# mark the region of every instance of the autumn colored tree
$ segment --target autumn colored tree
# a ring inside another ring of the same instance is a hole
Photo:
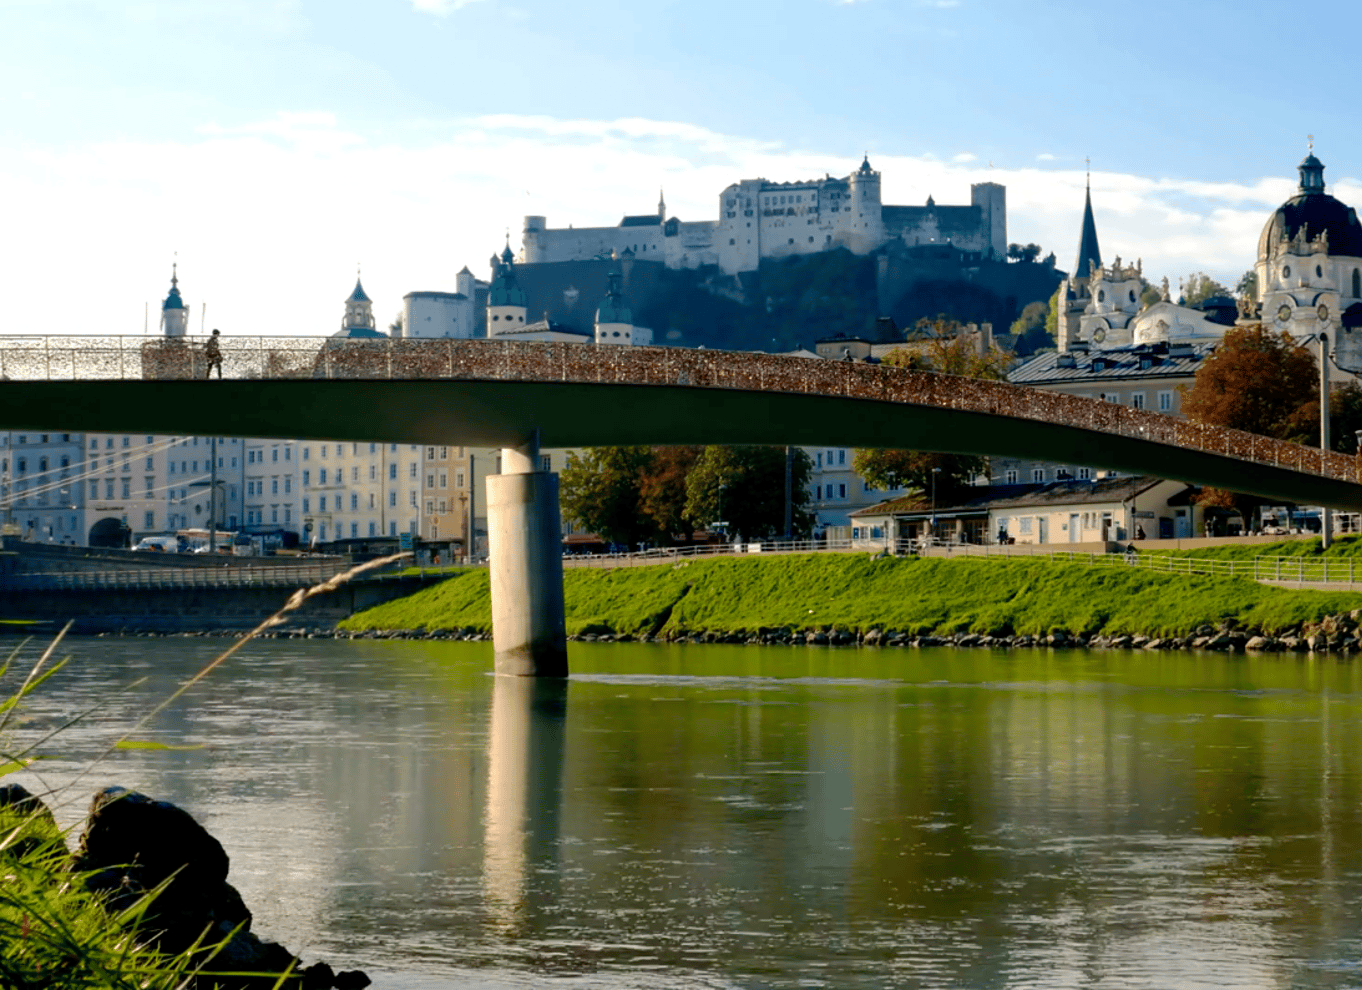
[[[1237,429],[1279,439],[1318,445],[1318,369],[1313,353],[1293,340],[1287,332],[1274,333],[1257,323],[1227,330],[1222,342],[1198,369],[1192,388],[1183,387],[1182,411],[1192,421]],[[1258,497],[1209,488],[1201,494],[1200,504],[1234,509],[1248,525],[1256,509],[1265,503]]]
[[[1199,367],[1192,387],[1183,387],[1182,412],[1192,421],[1234,428],[1270,437],[1308,442],[1309,407],[1314,403],[1316,424],[1318,419],[1318,370],[1314,355],[1284,332],[1275,333],[1258,324],[1227,329],[1222,342]]]
[[[695,524],[707,527],[720,520],[727,522],[730,533],[759,538],[784,535],[786,453],[783,446],[751,446],[729,447],[710,446],[705,448],[688,474],[685,514]],[[796,536],[807,537],[812,528],[813,516],[809,509],[808,485],[811,474],[811,460],[803,450],[795,447],[793,469],[793,528]]]
[[[694,536],[695,524],[685,513],[687,501],[687,477],[694,467],[704,448],[697,446],[662,446],[653,448],[651,462],[640,480],[639,491],[639,512],[650,520],[653,526],[666,542],[678,534],[689,540]]]

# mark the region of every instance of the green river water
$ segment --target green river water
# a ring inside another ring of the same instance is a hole
[[[141,734],[197,751],[122,751],[72,784],[103,743],[208,661],[225,642],[193,639],[72,640],[73,662],[32,703],[22,732],[33,733],[89,702],[108,702],[88,724],[60,735],[41,771],[15,776],[31,788],[66,785],[58,818],[75,822],[95,788],[116,782],[183,805],[220,837],[259,933],[337,968],[364,967],[380,988],[505,987],[1341,988],[1362,986],[1362,674],[1350,661],[1194,654],[573,644],[573,678],[562,689],[491,677],[489,643],[270,640],[251,644]]]

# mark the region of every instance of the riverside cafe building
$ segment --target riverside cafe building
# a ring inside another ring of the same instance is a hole
[[[1145,476],[1130,476],[1025,484],[980,486],[969,490],[972,496],[955,505],[934,508],[920,495],[903,496],[851,513],[853,546],[866,549],[910,546],[933,533],[933,515],[937,540],[976,544],[1078,544],[1099,545],[1143,539],[1189,538],[1204,531],[1203,511],[1189,498],[1196,489],[1184,483]]]

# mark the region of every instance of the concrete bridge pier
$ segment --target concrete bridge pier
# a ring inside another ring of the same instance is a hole
[[[490,584],[496,673],[524,677],[566,677],[568,673],[566,643],[558,479],[554,473],[539,470],[539,432],[537,428],[524,446],[502,449],[501,473],[487,477],[487,498]]]

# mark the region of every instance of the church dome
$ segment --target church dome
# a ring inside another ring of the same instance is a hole
[[[1355,210],[1325,192],[1323,180],[1324,164],[1311,153],[1299,166],[1301,178],[1298,192],[1284,203],[1268,220],[1261,234],[1258,249],[1259,260],[1266,260],[1274,255],[1281,241],[1294,239],[1303,229],[1307,239],[1312,240],[1327,233],[1328,254],[1335,256],[1362,257],[1362,227]]]

